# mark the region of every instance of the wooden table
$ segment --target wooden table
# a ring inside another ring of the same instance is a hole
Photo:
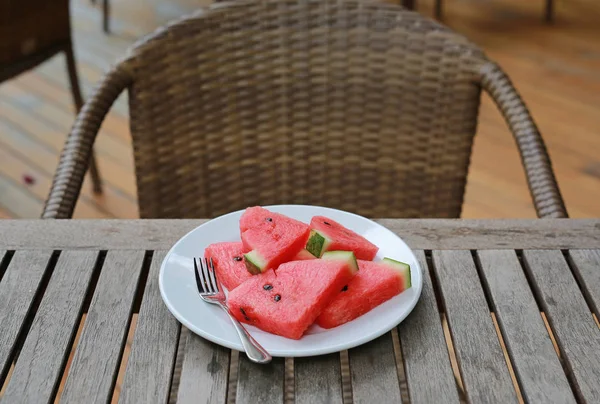
[[[158,270],[167,250],[180,237],[204,221],[200,220],[92,221],[0,221],[0,385],[4,385],[3,403],[51,403],[60,391],[62,403],[107,403],[113,396],[120,367],[123,373],[118,403],[165,403],[171,393],[181,402],[219,403],[236,400],[240,403],[274,403],[284,401],[286,391],[295,395],[296,403],[341,402],[345,390],[347,402],[377,403],[398,402],[408,396],[411,403],[456,403],[464,398],[471,402],[516,403],[519,396],[530,403],[600,403],[600,330],[597,320],[600,303],[600,220],[382,220],[378,221],[403,237],[416,253],[425,272],[422,296],[413,313],[394,331],[349,352],[294,360],[275,359],[269,366],[255,365],[239,354],[239,369],[230,369],[230,363],[238,363],[236,354],[183,330],[163,304],[158,287]],[[139,312],[129,355],[124,359],[124,347],[134,314]],[[350,371],[342,369],[340,358],[349,360]],[[285,364],[292,366],[294,374],[287,377]],[[70,351],[74,351],[69,368],[65,369]],[[180,368],[180,377],[173,377],[175,367]],[[453,376],[453,361],[458,370]]]

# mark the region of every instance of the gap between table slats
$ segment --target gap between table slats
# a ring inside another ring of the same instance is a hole
[[[125,345],[123,350],[112,396],[110,402],[114,404],[118,403],[119,398],[127,364],[130,356],[132,344],[142,300],[144,295],[152,259],[153,253],[152,251],[146,251],[144,258],[144,262],[138,288],[133,306],[129,328],[126,335]]]
[[[591,312],[574,276],[571,272],[562,252],[555,250],[524,250],[523,255],[526,271],[541,306],[546,315],[566,364],[567,374],[574,386],[576,394],[581,401],[591,403],[600,402],[600,386],[598,382],[600,378],[600,330],[596,324]]]
[[[82,333],[66,382],[61,398],[61,403],[107,403],[111,398],[130,323],[134,301],[139,288],[145,255],[145,251],[108,251],[89,309]]]
[[[65,385],[67,378],[76,350],[78,346],[81,335],[86,319],[85,309],[84,308],[82,316],[79,322],[75,336],[72,343],[62,375],[56,395],[55,394],[54,404],[59,404]]]
[[[503,403],[518,402],[518,400],[491,316],[488,304],[470,250],[454,250],[452,251],[433,251],[433,267],[440,290],[452,337],[464,386],[469,400],[475,402],[485,402],[490,400]]]
[[[160,267],[166,255],[166,251],[155,251],[152,260],[146,282],[130,353],[127,363],[118,403],[130,404],[145,403],[167,403],[169,397],[181,327],[179,323],[168,310],[161,297],[158,284]]]
[[[447,315],[445,311],[443,300],[440,289],[433,267],[433,261],[432,250],[426,250],[425,252],[426,262],[429,268],[429,278],[431,281],[436,302],[442,325],[443,332],[450,359],[451,365],[455,380],[459,396],[459,401],[464,404],[467,400],[463,382],[454,345],[452,339],[448,323]]]
[[[5,272],[7,268],[14,253],[14,251],[12,251],[0,250],[0,282],[1,282]]]
[[[53,251],[41,251],[33,252],[20,252],[11,258],[8,253],[3,251],[2,268],[4,275],[0,281],[0,334],[0,387],[4,384],[9,368],[17,356],[18,346],[23,340],[32,317],[35,313],[35,305],[36,297],[43,288],[45,274],[52,271],[52,259]]]
[[[100,270],[103,256],[97,251],[62,251],[57,262],[16,364],[14,371],[3,398],[3,404],[16,403],[49,403],[53,401],[62,372],[65,366],[70,347],[75,336],[76,328],[79,323],[86,294],[93,288],[92,281],[94,273]]]
[[[510,250],[481,250],[476,253],[476,263],[487,295],[499,326],[501,333],[524,399],[530,403],[576,403],[575,398],[554,349],[537,304],[526,278],[516,253]]]
[[[129,328],[127,332],[125,346],[118,370],[116,381],[112,396],[110,400],[110,404],[117,404],[119,399],[125,373],[131,351],[131,347],[135,331],[137,324],[138,314],[134,312],[131,317],[131,320]]]
[[[401,402],[408,403],[409,401],[407,382],[406,374],[404,366],[404,360],[400,341],[399,336],[398,329],[394,327],[391,331],[392,340],[396,366],[400,390]]]
[[[578,282],[591,309],[597,317],[600,316],[600,250],[570,250],[566,252],[569,264]]]
[[[459,403],[459,395],[457,389],[457,384],[453,375],[449,349],[445,341],[441,318],[427,260],[423,251],[415,251],[415,255],[422,270],[423,287],[419,301],[413,311],[400,325],[398,329],[404,368],[411,404],[425,404],[438,402],[453,403]]]

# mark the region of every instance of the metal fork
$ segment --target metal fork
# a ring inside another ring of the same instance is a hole
[[[254,362],[263,364],[271,362],[272,356],[253,338],[243,326],[231,313],[228,308],[224,294],[219,292],[219,288],[214,267],[213,261],[206,259],[204,265],[201,258],[194,258],[194,264],[196,283],[200,296],[205,302],[217,305],[223,309],[229,316],[237,332],[246,353],[249,359]]]

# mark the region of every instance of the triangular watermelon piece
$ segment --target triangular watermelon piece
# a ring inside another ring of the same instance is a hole
[[[215,269],[218,281],[226,288],[231,291],[252,276],[247,270],[243,259],[244,251],[242,242],[221,242],[209,245],[205,250],[205,258],[212,259]]]
[[[338,223],[333,220],[323,216],[316,216],[312,218],[310,225],[312,231],[306,245],[306,249],[315,256],[319,257],[326,251],[353,251],[358,259],[367,260],[373,260],[378,252],[379,248],[362,236]]]
[[[342,291],[322,312],[316,321],[318,325],[324,328],[333,328],[355,319],[411,287],[410,265],[387,258],[386,257],[380,262],[358,260],[358,264],[360,269],[357,274]]]
[[[304,333],[326,306],[339,294],[341,289],[350,281],[358,269],[354,254],[350,252],[331,252],[325,254],[322,259],[296,261],[283,264],[276,271],[270,270],[252,277],[229,294],[227,303],[232,314],[240,321],[251,324],[265,331],[293,339],[300,339]]]
[[[272,212],[261,207],[253,207],[246,209],[240,220],[241,239],[247,252],[245,256],[246,267],[250,273],[257,274],[269,269],[275,269],[282,263],[289,261],[304,248],[310,232],[308,225],[299,221],[278,213]]]

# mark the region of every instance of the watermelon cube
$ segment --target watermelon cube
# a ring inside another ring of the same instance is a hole
[[[343,251],[353,251],[358,259],[365,260],[373,260],[378,252],[379,248],[360,235],[329,218],[322,216],[316,216],[312,218],[310,225],[311,229],[309,238],[306,245],[306,249],[318,258],[326,251],[342,250]]]
[[[242,242],[221,242],[209,245],[205,250],[205,258],[212,259],[218,280],[227,290],[231,291],[252,276],[247,270],[243,259],[244,251]]]
[[[380,262],[359,260],[358,265],[360,269],[357,274],[329,305],[324,309],[316,321],[318,325],[324,328],[333,328],[355,319],[411,287],[410,265],[386,257]]]
[[[241,239],[247,252],[244,257],[247,270],[254,275],[270,269],[275,269],[281,264],[290,260],[304,248],[310,232],[308,225],[284,215],[269,211],[261,207],[253,207],[246,209],[240,220]]]
[[[227,303],[231,312],[238,320],[255,326],[265,331],[292,339],[300,339],[324,308],[339,294],[341,289],[350,281],[359,268],[352,252],[331,252],[324,255],[322,259],[305,260],[289,262],[281,265],[277,271],[270,270],[252,277],[229,294]]]

